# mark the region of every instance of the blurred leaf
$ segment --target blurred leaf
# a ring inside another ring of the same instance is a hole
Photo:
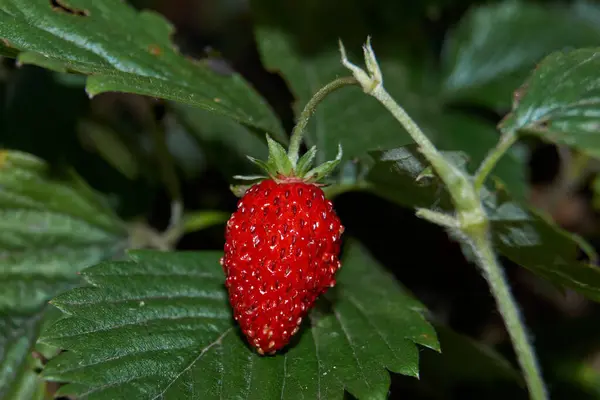
[[[184,214],[184,229],[186,233],[198,231],[220,224],[224,224],[230,216],[230,213],[219,211],[211,211],[204,210],[200,211],[192,212]]]
[[[600,268],[580,260],[582,251],[593,260],[597,258],[591,246],[575,235],[570,234],[552,223],[549,219],[528,208],[511,198],[503,191],[500,183],[497,188],[497,193],[485,190],[483,197],[484,204],[491,222],[491,229],[494,243],[499,253],[507,258],[558,285],[571,288],[596,301],[600,301]],[[429,165],[413,145],[383,152],[374,152],[373,156],[378,161],[366,178],[371,184],[374,192],[389,200],[408,207],[426,207],[451,212],[452,208],[449,196],[441,182],[434,178],[416,179]]]
[[[600,31],[598,21],[588,20],[580,10],[584,3],[574,6],[540,4],[512,1],[478,7],[475,7],[465,15],[455,30],[450,33],[444,46],[443,62],[446,76],[444,86],[445,96],[451,99],[467,100],[498,108],[509,108],[513,90],[517,89],[530,71],[541,59],[554,51],[570,48],[593,46],[600,45]]]
[[[127,216],[138,215],[151,200],[150,183],[142,180],[132,181],[115,169],[97,152],[91,140],[82,132],[77,132],[78,124],[89,110],[90,102],[83,90],[62,85],[58,81],[57,76],[62,74],[53,73],[34,66],[25,66],[11,71],[7,79],[7,87],[2,99],[5,103],[3,109],[0,142],[1,147],[27,152],[46,160],[51,166],[72,166],[89,185],[115,199],[115,207],[121,215]],[[146,167],[142,172],[148,172]]]
[[[522,88],[520,98],[513,110],[499,126],[504,131],[519,131],[539,136],[543,139],[569,146],[596,157],[600,156],[600,116],[598,112],[600,105],[600,48],[553,53],[542,62]]]
[[[438,148],[444,151],[460,151],[468,157],[468,166],[475,167],[480,165],[491,149],[495,147],[500,138],[500,134],[493,125],[473,116],[458,113],[444,112],[434,118],[419,118],[426,124],[421,124],[426,133]],[[499,161],[491,174],[502,182],[511,195],[519,200],[527,199],[528,189],[526,170],[526,160],[519,156],[518,145],[514,145]]]
[[[179,121],[198,141],[209,162],[221,169],[224,175],[228,178],[233,175],[240,174],[250,170],[252,164],[247,160],[246,155],[262,160],[266,160],[268,154],[263,132],[260,136],[239,123],[207,111],[175,103],[171,105]]]
[[[202,174],[206,168],[206,157],[196,137],[183,126],[181,124],[177,117],[171,114],[167,114],[163,120],[163,124],[166,135],[167,146],[173,160],[176,164],[184,173],[186,178],[194,178]],[[213,117],[222,119],[230,123],[240,125],[233,121],[221,116],[202,110],[196,108],[195,110],[205,113]],[[156,141],[154,141],[152,149],[152,154],[156,153]]]
[[[593,189],[593,205],[596,210],[600,210],[600,175],[596,175],[593,180],[591,186],[592,191]]]
[[[343,160],[366,156],[369,150],[385,149],[404,145],[412,142],[409,135],[384,107],[357,87],[345,87],[335,92],[320,104],[307,129],[305,140],[308,147],[317,146],[316,165],[335,158],[340,143],[343,148]],[[279,30],[260,25],[255,30],[263,62],[268,69],[281,72],[296,98],[295,109],[298,116],[313,95],[322,87],[336,78],[351,74],[342,66],[338,46],[333,43],[325,50],[317,54],[304,54],[295,45],[291,37]],[[397,99],[409,98],[402,90],[408,87],[409,72],[406,67],[396,62],[382,62],[381,64],[386,81],[386,86]],[[357,62],[363,57],[356,58]],[[409,104],[402,105],[410,108]]]
[[[425,379],[435,379],[436,384],[443,385],[443,387],[461,382],[478,382],[485,383],[501,381],[506,382],[520,383],[522,379],[519,372],[502,356],[492,348],[439,324],[434,324],[435,328],[438,335],[442,352],[438,353],[428,351],[422,352],[422,372]]]
[[[8,310],[0,313],[0,399],[12,400],[19,397],[19,393],[27,393],[31,388],[31,367],[30,352],[39,332],[40,322],[42,318],[42,312],[32,313],[21,316],[16,315],[19,311],[12,312]],[[5,275],[0,271],[0,278]],[[44,306],[40,303],[40,308]]]
[[[21,51],[17,59],[24,64],[33,64],[57,71],[72,71],[88,75],[86,89],[89,95],[112,91],[127,92],[178,101],[206,109],[230,117],[241,123],[264,130],[281,137],[282,131],[279,123],[266,102],[238,75],[223,76],[210,69],[204,62],[189,60],[178,53],[170,39],[174,29],[165,19],[155,13],[147,11],[138,12],[121,0],[109,0],[99,3],[93,0],[71,0],[67,3],[44,0],[31,0],[25,3],[19,0],[1,0],[0,5],[0,37],[12,47]]]
[[[23,371],[19,376],[18,380],[12,383],[13,390],[8,394],[7,399],[14,400],[42,400],[46,398],[46,383],[35,370],[37,369],[41,369],[41,363],[28,354],[26,363],[25,363]]]
[[[112,166],[129,179],[133,180],[137,178],[140,172],[140,167],[139,162],[120,137],[119,134],[108,127],[92,121],[82,121],[79,126],[79,131],[81,135],[85,135],[86,140],[90,142],[97,152]]]
[[[580,18],[597,27],[600,20],[600,4],[587,0],[576,0],[573,5],[573,12]]]
[[[77,272],[89,265],[112,255],[124,247],[126,234],[123,226],[90,188],[74,175],[67,180],[53,179],[47,165],[39,159],[24,153],[4,150],[0,152],[0,249],[3,267],[0,271],[0,398],[15,390],[27,390],[28,373],[27,358],[35,342],[43,318],[46,302],[56,294],[79,283]],[[14,385],[26,385],[18,389]]]
[[[297,341],[284,352],[273,357],[259,357],[239,336],[230,312],[222,269],[219,265],[220,252],[187,252],[169,253],[145,251],[130,252],[130,261],[104,263],[84,271],[84,278],[94,286],[73,290],[55,299],[54,303],[68,315],[46,331],[43,341],[68,349],[46,366],[45,375],[49,380],[72,382],[61,389],[61,393],[97,399],[130,398],[140,399],[223,398],[289,399],[304,398],[342,399],[345,388],[359,398],[386,398],[391,379],[385,369],[414,376],[418,373],[418,350],[415,343],[438,349],[435,331],[423,318],[424,307],[404,292],[358,244],[352,244],[347,249],[336,287],[325,298],[336,301],[325,309],[316,308],[310,315],[310,322],[298,335]]]

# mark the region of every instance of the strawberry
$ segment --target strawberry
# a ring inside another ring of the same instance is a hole
[[[288,344],[319,296],[335,285],[335,273],[340,267],[339,259],[340,239],[344,229],[332,206],[317,181],[336,166],[341,156],[341,150],[336,159],[309,171],[316,149],[312,148],[296,163],[288,156],[280,145],[267,137],[271,154],[267,163],[252,159],[269,174],[246,190],[238,202],[238,207],[227,223],[224,256],[221,261],[226,277],[226,285],[235,319],[251,345],[262,355],[266,353],[273,354]]]

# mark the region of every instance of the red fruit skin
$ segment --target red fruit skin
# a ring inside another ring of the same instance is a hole
[[[272,354],[286,345],[298,330],[302,320],[307,314],[319,296],[335,285],[334,275],[339,268],[340,239],[344,229],[330,202],[318,186],[301,182],[290,182],[278,183],[269,179],[252,186],[238,202],[238,209],[227,222],[225,250],[222,265],[225,273],[230,302],[236,319],[249,342],[261,355],[267,353]]]

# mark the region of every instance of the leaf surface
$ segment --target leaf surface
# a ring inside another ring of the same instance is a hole
[[[2,150],[0,156],[0,257],[2,261],[0,272],[0,396],[28,396],[32,387],[27,382],[33,379],[28,357],[39,333],[47,301],[56,294],[79,283],[78,271],[118,252],[125,246],[126,232],[122,223],[93,191],[74,175],[61,179],[53,177],[48,165],[41,160],[26,153]]]
[[[445,97],[456,100],[468,100],[494,107],[509,108],[513,92],[518,88],[533,67],[551,52],[564,49],[600,45],[600,32],[597,21],[590,17],[591,5],[586,2],[580,1],[571,6],[538,4],[523,2],[503,2],[474,8],[466,14],[457,26],[447,37],[443,51],[443,65],[445,72],[444,87]]]
[[[545,58],[520,90],[520,98],[513,110],[499,126],[503,131],[519,131],[540,136],[542,139],[569,146],[596,157],[600,156],[600,64],[600,47],[555,53]]]
[[[270,132],[275,136],[282,137],[281,126],[265,100],[238,74],[221,74],[212,69],[205,61],[195,61],[182,56],[175,48],[170,38],[174,29],[164,18],[153,12],[147,11],[139,12],[121,0],[108,0],[100,2],[93,0],[63,0],[59,1],[31,0],[24,3],[19,0],[0,0],[0,38],[13,49],[19,50],[18,61],[25,64],[32,64],[57,71],[82,73],[88,75],[86,90],[90,96],[105,92],[126,92],[172,100],[188,104],[227,116],[241,123]]]

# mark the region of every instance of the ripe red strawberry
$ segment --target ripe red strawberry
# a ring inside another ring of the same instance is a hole
[[[222,262],[231,304],[235,318],[249,342],[261,355],[267,353],[271,354],[287,345],[293,335],[297,333],[301,323],[319,296],[336,284],[334,276],[339,267],[340,238],[344,228],[321,188],[314,182],[335,167],[341,155],[334,161],[307,172],[316,152],[313,147],[295,166],[280,146],[268,138],[271,154],[268,163],[259,163],[271,176],[250,187],[238,202],[238,209],[227,222],[225,252]]]

